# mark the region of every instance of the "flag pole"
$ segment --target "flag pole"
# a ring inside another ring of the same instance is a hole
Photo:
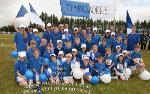
[[[115,12],[113,24],[114,28],[113,27],[114,31],[115,33],[116,31],[116,18],[115,20],[116,13],[116,9],[115,7]]]

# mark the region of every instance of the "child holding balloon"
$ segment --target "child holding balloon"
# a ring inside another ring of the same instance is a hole
[[[36,50],[35,48],[33,52],[34,56],[31,60],[31,69],[32,69],[34,73],[34,77],[37,85],[41,84],[40,83],[39,79],[39,75],[43,72],[43,69],[44,59],[38,55],[40,55],[40,53],[39,49],[36,48]]]
[[[82,63],[81,61],[81,69],[83,70],[84,74],[84,79],[87,79],[85,80],[90,81],[92,77],[93,70],[93,66],[91,64],[90,66],[90,61],[88,56],[84,56],[83,61]]]
[[[66,55],[66,61],[62,64],[61,68],[62,66],[63,72],[63,79],[65,84],[73,84],[74,82],[73,75],[72,77],[71,70],[72,72],[71,65],[72,59],[72,55],[73,54],[69,53],[67,54]]]
[[[59,84],[60,80],[59,79],[59,75],[58,66],[57,59],[55,54],[51,54],[50,57],[51,60],[49,64],[48,65],[48,69],[47,70],[49,73],[49,75],[47,75],[52,84]]]
[[[123,54],[119,54],[116,62],[117,62],[116,69],[115,67],[116,73],[116,75],[119,76],[120,79],[123,80],[128,80],[129,76],[130,78],[131,73],[131,69],[128,68],[128,63],[125,61],[124,56]]]
[[[106,74],[110,74],[110,71],[108,67],[107,69],[105,62],[104,61],[104,57],[100,55],[99,55],[97,59],[97,61],[99,62],[95,63],[94,68],[94,70],[98,77],[99,76],[100,78],[101,75]]]

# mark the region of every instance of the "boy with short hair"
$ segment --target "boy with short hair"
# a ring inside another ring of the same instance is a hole
[[[105,63],[103,59],[104,59],[104,57],[100,55],[98,57],[97,63],[95,63],[94,68],[96,74],[98,74],[96,75],[100,77],[101,76],[105,74],[110,74],[110,70],[107,68]]]

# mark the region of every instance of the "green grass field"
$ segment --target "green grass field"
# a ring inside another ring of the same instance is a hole
[[[13,43],[13,35],[0,35],[0,94],[23,94],[24,88],[16,84],[14,78],[14,59],[10,56],[10,52],[15,49]],[[98,85],[91,85],[91,87],[89,88],[84,88],[87,90],[91,90],[89,94],[150,94],[150,80],[148,81],[143,81],[138,78],[138,74],[134,74],[128,81],[114,80],[109,84],[105,84],[101,83]],[[87,94],[86,92],[80,91],[63,90],[59,90],[49,89],[51,90],[44,91],[43,94]],[[146,66],[146,69],[150,71],[150,51],[142,51],[143,58]],[[28,94],[38,94],[36,93],[25,93]],[[74,87],[72,86],[65,86],[68,87]],[[82,88],[77,87],[80,89]],[[88,84],[89,83],[85,84],[88,85]],[[55,87],[54,85],[53,88]]]

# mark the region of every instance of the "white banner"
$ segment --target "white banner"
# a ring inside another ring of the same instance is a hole
[[[93,0],[93,2],[89,2],[90,6],[90,18],[99,19],[114,19],[116,11],[116,2],[109,0],[95,0],[97,1]]]

